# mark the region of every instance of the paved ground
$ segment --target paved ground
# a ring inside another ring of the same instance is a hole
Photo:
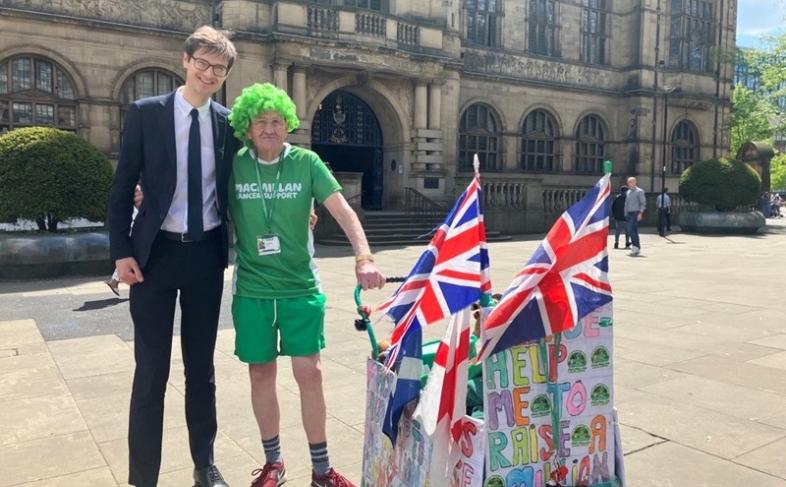
[[[786,226],[777,222],[767,235],[748,237],[711,237],[676,234],[667,240],[651,234],[643,235],[643,257],[629,258],[623,250],[611,251],[611,273],[615,294],[615,396],[620,414],[629,486],[667,486],[786,486],[786,327],[783,287],[786,276]],[[131,325],[125,299],[115,299],[100,280],[93,278],[0,284],[0,486],[121,486],[127,475],[126,428],[132,361]],[[364,358],[369,351],[365,336],[353,331],[352,259],[342,249],[320,248],[318,261],[329,299],[325,363],[329,417],[328,428],[332,462],[354,480],[359,480],[364,416]],[[219,429],[215,457],[233,487],[250,484],[250,471],[258,466],[263,456],[250,408],[246,369],[232,357],[233,335],[228,313],[229,289],[225,293],[217,358]],[[191,486],[184,414],[182,364],[176,348],[167,402],[161,486]],[[293,487],[308,486],[308,453],[299,421],[297,389],[287,363],[280,369],[280,398],[284,403],[281,435]],[[540,236],[490,245],[494,289],[501,291],[538,243]],[[417,247],[378,251],[378,261],[388,275],[403,275],[419,253]],[[363,297],[372,304],[381,301],[383,293],[369,293]],[[427,333],[436,338],[442,331],[435,328]]]

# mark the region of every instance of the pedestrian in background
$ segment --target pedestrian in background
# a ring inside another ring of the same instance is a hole
[[[624,231],[625,237],[625,247],[626,249],[630,247],[630,241],[627,229],[627,225],[625,211],[626,194],[628,190],[627,186],[624,185],[619,187],[619,194],[614,199],[612,203],[612,220],[614,224],[615,237],[614,248],[619,249],[619,241],[620,233]]]
[[[658,232],[661,237],[665,237],[667,232],[671,232],[670,212],[671,202],[668,192],[668,188],[663,188],[662,192],[656,199],[656,206],[658,213],[658,219],[657,224],[658,228]]]
[[[627,180],[628,191],[626,195],[625,206],[625,212],[627,221],[628,237],[631,241],[631,249],[630,256],[636,256],[640,255],[641,245],[638,230],[638,224],[643,217],[644,212],[646,208],[646,199],[644,191],[636,185],[637,181],[635,177],[629,177]]]

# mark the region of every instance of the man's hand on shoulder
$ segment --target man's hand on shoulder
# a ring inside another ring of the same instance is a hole
[[[116,260],[115,264],[118,275],[118,279],[122,282],[130,286],[139,283],[143,282],[144,279],[140,268],[134,257],[128,257]]]
[[[133,200],[134,206],[138,209],[139,209],[144,199],[144,195],[140,185],[138,183],[135,187],[134,191]]]

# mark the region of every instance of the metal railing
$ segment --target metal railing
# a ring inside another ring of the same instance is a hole
[[[403,209],[408,215],[423,216],[443,216],[447,210],[444,206],[432,200],[415,189],[410,187],[404,187]]]

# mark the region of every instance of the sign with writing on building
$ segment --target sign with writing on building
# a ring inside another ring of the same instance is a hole
[[[414,404],[402,415],[399,425],[399,431],[395,448],[381,430],[381,420],[384,416],[390,391],[393,385],[394,374],[375,361],[369,360],[367,364],[367,402],[363,459],[362,487],[481,487],[484,469],[486,446],[486,435],[484,422],[468,416],[464,417],[463,430],[459,446],[461,451],[460,458],[452,472],[447,485],[437,485],[431,482],[429,469],[432,453],[432,444],[419,421],[412,419]]]
[[[543,487],[557,467],[566,475],[566,485],[573,487],[607,485],[616,479],[616,422],[613,408],[612,339],[611,305],[607,305],[587,316],[574,329],[564,333],[558,351],[553,343],[548,343],[547,364],[545,364],[538,344],[516,346],[488,358],[484,363],[484,392],[485,426],[488,433],[485,487]],[[548,391],[547,371],[556,368],[558,372],[555,392]],[[559,403],[560,413],[559,431],[553,432],[552,411],[555,402]]]

